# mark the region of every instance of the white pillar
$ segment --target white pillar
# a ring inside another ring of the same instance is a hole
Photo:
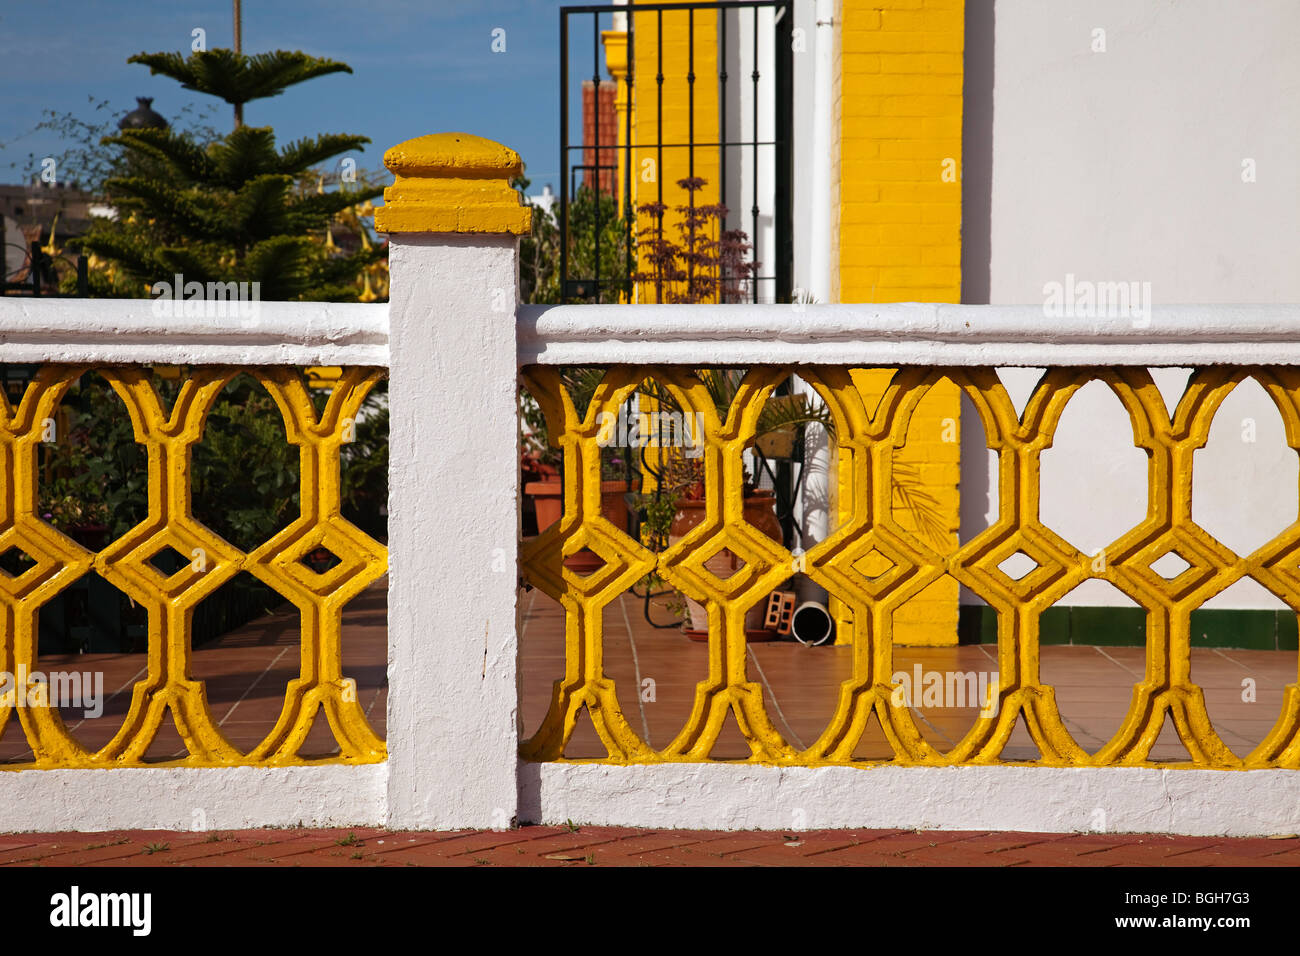
[[[390,233],[390,529],[388,746],[389,756],[389,826],[400,829],[504,828],[517,811],[517,546],[519,527],[515,314],[517,297],[518,235],[528,230],[530,211],[521,205],[508,180],[521,172],[518,154],[498,144],[466,134],[441,134],[412,140],[390,149],[384,161],[397,177],[376,217],[376,229]]]

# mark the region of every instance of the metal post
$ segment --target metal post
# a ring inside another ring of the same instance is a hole
[[[632,170],[633,156],[631,119],[635,108],[633,76],[635,72],[634,17],[630,10],[626,19],[628,39],[627,44],[627,66],[624,77],[627,106],[624,113],[625,134],[624,182],[625,249],[627,284],[627,299],[629,303],[635,301],[635,285],[630,278],[636,270],[633,251],[634,241],[633,229],[636,218],[632,196]]]
[[[569,114],[567,81],[568,73],[568,19],[565,11],[560,9],[560,40],[561,44],[560,59],[560,187],[561,191],[559,217],[561,270],[560,283],[560,299],[563,304],[568,298],[569,195],[568,180],[568,132]]]
[[[758,68],[759,58],[759,7],[752,7],[753,18],[752,70],[751,74],[752,88],[752,120],[751,139],[753,143],[751,161],[752,178],[751,187],[752,194],[751,217],[752,226],[751,243],[751,260],[758,263],[758,219],[759,215],[758,196],[758,136],[759,108],[758,101],[760,72]],[[757,269],[751,276],[751,302],[758,303],[758,284]]]
[[[774,230],[776,243],[774,268],[775,286],[773,302],[791,302],[792,290],[793,230],[792,201],[793,60],[792,45],[793,12],[789,5],[777,11],[774,57],[776,74],[774,147],[775,151]]]
[[[42,260],[42,253],[39,240],[33,240],[30,249],[30,256],[29,279],[32,285],[33,296],[39,297],[41,293],[40,265]]]
[[[600,32],[599,13],[592,12],[592,33],[593,74],[592,79],[592,110],[594,134],[593,163],[589,176],[594,173],[595,185],[591,191],[594,205],[594,233],[593,237],[594,251],[594,284],[595,300],[598,304],[602,302],[601,288],[602,284],[601,265],[601,230],[602,190],[601,186],[602,166],[601,137],[600,129],[601,107],[599,57],[599,36]]]

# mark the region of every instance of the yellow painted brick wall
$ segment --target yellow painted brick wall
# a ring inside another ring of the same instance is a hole
[[[964,0],[838,0],[836,13],[833,115],[835,144],[832,162],[833,298],[839,302],[960,301],[961,155]],[[895,459],[915,470],[925,491],[938,502],[949,548],[954,547],[959,523],[960,401],[957,389],[946,382],[926,396],[914,415],[907,444]],[[944,578],[910,601],[895,617],[895,639],[901,643],[934,645],[957,643],[958,589],[954,580]],[[896,504],[895,516],[906,528],[916,528],[908,509]],[[889,374],[877,373],[863,378],[883,390]]]
[[[688,204],[690,195],[676,184],[691,175],[692,151],[683,146],[663,148],[661,168],[655,142],[684,144],[691,141],[691,85],[687,78],[692,62],[694,71],[694,142],[720,143],[718,89],[718,17],[715,10],[697,10],[693,12],[694,46],[692,58],[690,31],[691,14],[686,11],[662,12],[663,78],[662,131],[659,125],[659,14],[655,12],[633,13],[634,41],[633,185],[634,206],[658,201],[658,179],[663,185],[663,202],[670,208],[663,221],[665,237],[684,246],[676,227],[681,217],[671,210]],[[707,187],[694,193],[697,206],[719,203],[720,152],[717,147],[696,147],[693,151],[694,176],[707,180]],[[644,285],[636,290],[636,301],[653,301],[653,286]],[[637,216],[638,231],[653,227],[654,216]],[[650,271],[648,266],[640,262],[638,271]],[[653,160],[653,167],[647,167],[646,160]]]

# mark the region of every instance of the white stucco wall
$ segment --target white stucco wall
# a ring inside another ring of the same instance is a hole
[[[967,101],[976,106],[966,124],[965,301],[1004,304],[1043,303],[1045,283],[1075,281],[1148,283],[1153,303],[1300,303],[1300,180],[1294,165],[1300,150],[1300,59],[1292,48],[1300,29],[1300,5],[1288,0],[1055,0],[996,0],[972,0],[967,27],[967,64],[992,55],[991,91],[978,70],[968,76]],[[1252,385],[1229,397],[1215,422],[1209,447],[1196,456],[1195,517],[1231,547],[1249,550],[1276,534],[1296,517],[1297,457],[1283,445],[1280,418],[1261,390]],[[1142,516],[1146,469],[1117,402],[1102,386],[1091,386],[1068,407],[1056,447],[1044,459],[1043,521],[1089,551],[1104,545]],[[972,470],[988,456],[968,415],[963,435],[963,538],[985,526],[993,484]],[[1282,607],[1281,603],[1251,583],[1216,596],[1206,607]],[[1124,605],[1128,601],[1102,582],[1089,582],[1062,603]],[[1014,396],[1031,388],[1034,373],[1014,369],[1003,376]],[[1168,401],[1175,400],[1186,373],[1167,372],[1160,383]]]

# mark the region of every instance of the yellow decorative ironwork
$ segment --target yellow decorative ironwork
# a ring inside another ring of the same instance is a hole
[[[1045,373],[1020,416],[992,369],[900,369],[880,395],[878,371],[823,367],[751,369],[729,408],[720,414],[703,382],[688,369],[613,366],[581,416],[557,371],[531,366],[523,375],[565,454],[565,510],[562,520],[522,547],[524,578],[563,605],[566,617],[566,670],[542,726],[520,749],[531,760],[561,760],[583,707],[589,711],[612,763],[707,760],[728,715],[734,716],[756,762],[805,765],[856,763],[853,755],[874,715],[900,765],[996,764],[1020,719],[1041,753],[1037,764],[1055,766],[1190,766],[1225,769],[1300,768],[1300,683],[1289,685],[1274,730],[1249,754],[1235,754],[1213,729],[1202,692],[1190,676],[1190,612],[1247,575],[1300,613],[1300,517],[1271,541],[1245,557],[1236,554],[1192,521],[1191,510],[1192,454],[1205,445],[1214,415],[1233,388],[1251,376],[1265,388],[1281,412],[1289,445],[1300,454],[1300,368],[1213,368],[1194,372],[1172,417],[1147,369],[1053,369]],[[837,489],[845,522],[800,558],[803,570],[851,612],[852,675],[841,685],[837,708],[818,740],[800,752],[784,739],[767,716],[761,691],[746,675],[745,611],[790,576],[793,555],[744,521],[742,451],[752,443],[758,416],[774,385],[795,372],[818,391],[834,420]],[[599,421],[651,377],[704,424],[705,519],[671,548],[656,556],[600,516]],[[978,719],[953,749],[943,753],[925,739],[893,687],[893,618],[899,607],[947,573],[997,610],[999,682],[996,710]],[[1144,519],[1105,548],[1103,561],[1074,547],[1039,520],[1040,460],[1072,395],[1093,380],[1112,389],[1131,418],[1134,443],[1148,455],[1148,505]],[[709,664],[686,724],[667,747],[656,751],[634,731],[621,712],[616,689],[602,668],[601,610],[622,590],[651,571],[709,610]],[[1147,611],[1146,667],[1126,717],[1110,741],[1090,754],[1069,734],[1051,686],[1039,676],[1039,618],[1043,612],[1087,579],[1106,580]],[[1000,516],[988,529],[946,553],[894,519],[891,473],[914,411],[928,390],[947,379],[969,397],[997,460]],[[1157,765],[1148,755],[1170,717],[1191,760]],[[576,576],[562,562],[585,547],[597,552],[606,564],[588,579]],[[705,563],[725,548],[743,560],[742,569],[723,581]],[[1018,552],[1033,560],[1034,569],[1017,580],[999,567]],[[1169,580],[1150,567],[1172,551],[1188,566]]]
[[[283,418],[288,442],[300,449],[300,515],[293,523],[247,555],[198,522],[191,512],[190,460],[209,412],[223,388],[242,369],[205,367],[188,373],[169,412],[144,370],[129,368],[98,369],[127,407],[136,441],[146,447],[148,466],[148,514],[139,524],[95,554],[37,518],[37,448],[67,391],[89,366],[46,366],[33,378],[16,410],[0,395],[0,555],[18,547],[35,565],[15,577],[0,571],[0,606],[3,610],[0,670],[27,675],[36,670],[36,630],[39,607],[91,569],[149,611],[149,636],[145,676],[133,687],[131,704],[119,732],[97,752],[84,748],[62,723],[57,708],[23,688],[0,706],[0,733],[14,710],[34,754],[32,763],[3,765],[5,769],[145,765],[145,756],[169,711],[189,754],[177,764],[197,766],[283,765],[307,762],[297,755],[319,711],[323,708],[340,748],[336,762],[375,762],[385,759],[386,747],[369,726],[350,682],[342,674],[341,617],[345,604],[387,571],[387,550],[340,515],[340,448],[350,440],[361,401],[385,372],[367,368],[344,369],[319,416],[298,370],[277,368],[248,370],[272,396]],[[203,683],[191,675],[190,625],[195,606],[240,572],[248,571],[298,606],[301,618],[301,675],[289,683],[281,716],[267,738],[244,754],[223,736],[209,708]],[[194,561],[167,577],[149,562],[169,548]],[[341,561],[321,575],[302,564],[303,557],[323,546]]]

